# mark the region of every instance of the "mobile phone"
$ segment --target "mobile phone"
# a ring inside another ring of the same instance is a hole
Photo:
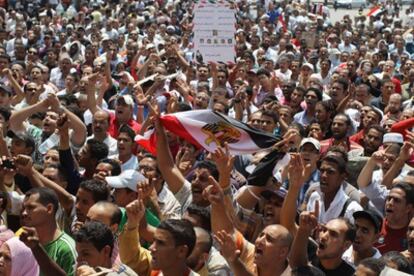
[[[2,161],[1,167],[4,168],[11,169],[15,169],[15,166],[13,161],[9,159],[6,159]]]

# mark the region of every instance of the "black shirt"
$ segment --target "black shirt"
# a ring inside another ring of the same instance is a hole
[[[313,265],[323,271],[326,275],[327,276],[350,276],[354,275],[355,269],[350,265],[344,261],[342,261],[342,263],[337,268],[329,270],[324,268],[320,262],[321,261],[317,258],[315,258],[312,262]]]

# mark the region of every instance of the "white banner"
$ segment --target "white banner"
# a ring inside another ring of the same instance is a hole
[[[234,62],[235,56],[235,26],[236,22],[235,17],[235,11],[228,2],[219,2],[215,3],[207,2],[201,2],[196,4],[194,10],[194,46],[195,54],[201,54],[203,58],[203,62],[206,63],[210,61],[219,62]]]

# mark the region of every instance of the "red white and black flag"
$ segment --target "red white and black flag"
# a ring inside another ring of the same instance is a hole
[[[367,16],[377,17],[378,16],[385,12],[385,9],[381,8],[383,7],[377,6],[373,8],[367,13]]]
[[[247,154],[256,152],[270,147],[280,140],[278,137],[262,132],[232,118],[210,110],[195,110],[164,115],[160,117],[161,122],[166,129],[178,136],[193,144],[210,152],[214,152],[220,144],[222,147],[226,141],[232,154]],[[152,153],[156,153],[155,134],[155,130],[149,130],[142,136],[137,134],[136,142]]]

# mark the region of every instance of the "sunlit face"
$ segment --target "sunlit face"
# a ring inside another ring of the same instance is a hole
[[[12,257],[11,252],[9,246],[5,243],[4,242],[0,248],[0,275],[6,276],[14,276],[12,275],[11,275],[12,263]]]

